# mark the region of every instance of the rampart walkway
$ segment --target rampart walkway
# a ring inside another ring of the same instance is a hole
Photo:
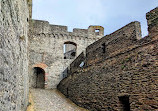
[[[56,89],[52,90],[36,89],[31,89],[30,91],[32,95],[32,98],[34,102],[34,107],[35,111],[88,111],[84,109],[79,107],[72,102],[63,95],[57,90]]]

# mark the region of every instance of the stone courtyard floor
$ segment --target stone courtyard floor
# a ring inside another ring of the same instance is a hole
[[[30,89],[31,97],[33,101],[33,106],[35,111],[89,111],[79,107],[73,103],[73,102],[68,99],[56,89],[51,90],[39,89]]]

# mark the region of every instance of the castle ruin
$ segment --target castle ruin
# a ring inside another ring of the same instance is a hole
[[[36,83],[37,84],[42,81],[35,79],[38,79],[34,69],[36,67],[38,67],[44,70],[44,74],[45,75],[41,74],[45,80],[45,82],[43,78],[43,88],[47,89],[56,88],[56,87],[59,83],[67,74],[67,68],[70,64],[79,54],[85,50],[87,46],[98,40],[102,37],[104,36],[104,28],[100,26],[91,26],[90,25],[88,29],[73,29],[73,32],[68,32],[67,30],[67,26],[51,25],[46,21],[32,20],[30,22],[30,26],[29,47],[29,57],[30,83],[31,87],[36,87]],[[97,32],[95,31],[98,30]]]
[[[111,34],[104,36],[104,28],[101,26],[89,26],[88,29],[81,29],[75,28],[72,33],[67,31],[67,26],[62,26],[50,24],[46,21],[38,20],[32,20],[32,0],[1,0],[0,3],[0,61],[0,111],[25,111],[27,107],[28,103],[29,88],[34,88],[51,89],[56,88],[64,94],[68,98],[78,105],[92,111],[150,111],[157,111],[158,109],[158,51],[158,7],[147,13],[146,18],[147,18],[149,35],[143,38],[141,36],[141,32],[140,23],[136,21],[132,22]]]

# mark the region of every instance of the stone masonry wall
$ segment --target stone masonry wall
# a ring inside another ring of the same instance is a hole
[[[150,36],[154,36],[158,34],[158,16],[157,18],[158,14],[158,6],[157,8],[153,10],[146,14],[146,17],[148,21],[148,25],[149,27],[148,26],[149,34]]]
[[[68,68],[68,72],[69,70],[68,74],[70,74],[78,70],[79,69],[80,69],[85,65],[84,61],[85,63],[85,55],[83,51],[70,65]]]
[[[28,27],[29,23],[28,24],[29,16],[27,1],[25,0],[0,0],[0,52],[0,111],[25,111],[28,103],[28,64],[27,49],[28,39],[27,35],[28,31]]]
[[[141,32],[140,23],[138,22],[133,22],[129,24],[120,29],[109,35],[108,35],[94,43],[95,44],[92,44],[86,48],[86,53],[87,59],[86,64],[89,65],[94,64],[92,63],[100,60],[98,59],[102,60],[102,59],[110,57],[116,55],[118,53],[126,51],[133,48],[137,46],[136,41],[140,39],[141,39]],[[104,49],[104,53],[103,51]]]
[[[157,28],[157,24],[149,24],[154,27],[154,31],[150,32],[150,27],[149,30],[149,35],[141,39],[139,35],[140,29],[137,21],[126,26],[110,35],[116,35],[114,36],[107,36],[89,46],[86,50],[85,62],[85,66],[79,69],[79,59],[81,63],[82,62],[81,58],[84,58],[82,56],[73,62],[70,66],[69,76],[61,81],[59,85],[58,84],[58,89],[69,98],[78,105],[86,108],[92,111],[123,111],[125,106],[128,104],[131,111],[154,111],[158,110],[158,78],[157,80],[158,74],[158,41]],[[147,14],[149,16],[156,12],[157,12],[157,8],[156,8]],[[126,103],[122,102],[120,98],[126,98]],[[158,14],[156,14],[154,20],[158,19]],[[105,47],[101,46],[105,43]],[[103,51],[104,47],[107,49]],[[76,61],[76,66],[74,65]],[[111,47],[114,45],[114,48]]]
[[[85,50],[87,46],[99,39],[102,37],[100,36],[96,36],[92,38],[89,38],[87,29],[74,29],[74,32],[68,32],[67,30],[67,26],[52,25],[47,22],[48,21],[32,20],[30,27],[29,46],[29,58],[30,62],[29,66],[30,74],[29,72],[30,78],[30,86],[33,87],[35,86],[36,82],[36,77],[34,73],[33,72],[33,67],[39,64],[44,64],[48,67],[45,67],[45,88],[49,89],[52,88],[56,88],[57,84],[63,79],[63,74],[66,69],[74,59],[64,59],[64,43],[69,42],[71,42],[77,45],[76,53],[76,57],[84,50]],[[92,31],[93,35],[96,32]]]

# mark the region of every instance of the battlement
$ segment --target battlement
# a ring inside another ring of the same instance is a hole
[[[88,31],[89,35],[93,37],[94,36],[95,36],[99,37],[104,36],[104,28],[101,26],[89,26]]]
[[[82,29],[74,28],[73,31],[73,33],[77,33],[83,35],[84,33],[84,35],[88,34],[88,30],[86,29]]]
[[[120,29],[108,35],[107,35],[99,40],[95,42],[89,46],[88,46],[86,50],[88,51],[86,52],[90,54],[95,50],[99,52],[99,50],[102,46],[102,44],[105,44],[106,48],[107,48],[106,53],[107,54],[111,54],[110,55],[115,53],[116,52],[121,49],[122,50],[128,50],[129,48],[129,46],[134,45],[132,46],[136,45],[135,42],[136,40],[140,40],[142,38],[141,35],[141,29],[140,22],[136,21],[134,22],[132,22],[128,24]],[[96,52],[96,56],[98,56],[97,54],[100,54]],[[108,53],[107,52],[108,50]]]
[[[156,20],[154,19],[158,18],[158,7],[156,7],[156,8],[152,10],[146,14],[146,19],[148,20],[148,24],[151,24],[153,20]]]
[[[109,35],[104,36],[104,28],[101,26],[90,26],[86,29],[73,28],[73,32],[68,32],[68,27],[66,26],[50,24],[48,21],[36,20],[32,20],[32,0],[0,0],[1,6],[0,21],[1,25],[0,36],[0,77],[1,81],[0,96],[0,111],[24,111],[29,104],[28,103],[29,88],[37,88],[50,89],[54,88],[58,85],[58,89],[76,104],[94,111],[115,111],[129,110],[134,111],[138,110],[142,111],[146,110],[151,111],[156,111],[158,108],[157,88],[158,48],[158,7],[147,13],[146,15],[148,26],[149,35],[141,39],[141,32],[140,23],[136,21],[132,22]]]
[[[154,36],[158,34],[157,25],[158,27],[158,7],[156,7],[156,8],[152,10],[146,14],[147,24],[148,22],[148,28],[149,34],[150,36]]]
[[[47,81],[46,79],[44,84],[48,84],[44,86],[47,89],[56,88],[57,84],[63,79],[63,74],[65,73],[66,69],[71,62],[83,51],[87,48],[86,47],[103,37],[104,32],[104,28],[100,26],[91,26],[90,25],[88,29],[83,29],[75,28],[74,27],[73,32],[69,32],[67,26],[57,25],[51,24],[47,21],[37,20],[31,20],[30,23],[29,44],[29,52],[30,56],[29,61],[30,59],[30,65],[28,66],[33,66],[40,63],[45,64],[48,66],[48,70],[44,70],[47,74],[48,79]],[[30,86],[33,87],[36,85],[35,79],[31,77],[31,81]],[[35,76],[33,73],[30,75]],[[56,67],[55,69],[53,68]]]
[[[140,48],[140,49],[145,46],[154,43],[156,43],[158,38],[158,7],[157,7],[146,14],[147,21],[148,23],[149,35],[143,38],[142,39],[141,31],[141,27],[140,22],[136,21],[132,22],[121,28],[110,34],[105,36],[87,47],[85,52],[86,54],[81,53],[75,60],[71,63],[69,68],[71,73],[73,73],[79,69],[81,69],[80,64],[80,63],[84,61],[84,65],[85,63],[87,68],[88,67],[94,64],[101,63],[99,62],[103,61],[107,59],[114,58],[117,56],[119,56],[122,54],[128,54],[128,53]],[[93,32],[97,29],[99,29],[103,30],[103,27],[93,26],[91,26],[87,29],[92,32]]]
[[[31,31],[36,34],[45,33],[45,34],[50,33],[50,34],[53,33],[66,34],[70,33],[69,34],[71,33],[71,35],[75,35],[82,36],[90,38],[100,38],[104,36],[104,28],[101,26],[89,26],[89,28],[87,29],[83,29],[75,28],[74,27],[73,32],[68,32],[68,27],[66,26],[59,25],[49,24],[49,22],[48,21],[36,20],[32,20],[32,24],[30,26]]]
[[[56,33],[61,32],[68,32],[68,30],[67,26],[55,25],[50,25],[50,31],[53,32],[58,32]]]
[[[157,94],[154,92],[157,92],[156,84],[157,78],[156,80],[155,74],[157,74],[157,69],[158,65],[157,62],[158,52],[157,54],[158,46],[158,8],[156,8],[148,13],[147,14],[148,26],[149,31],[149,35],[141,39],[141,32],[140,23],[136,21],[132,22],[118,30],[109,35],[107,35],[87,47],[85,52],[84,50],[70,65],[67,69],[67,75],[60,83],[57,88],[60,91],[70,99],[74,101],[78,105],[82,106],[90,110],[99,111],[97,110],[110,111],[108,110],[115,111],[113,110],[121,111],[125,110],[129,111],[142,110],[142,111],[147,110],[153,111],[157,110]],[[153,102],[156,107],[150,107]]]

